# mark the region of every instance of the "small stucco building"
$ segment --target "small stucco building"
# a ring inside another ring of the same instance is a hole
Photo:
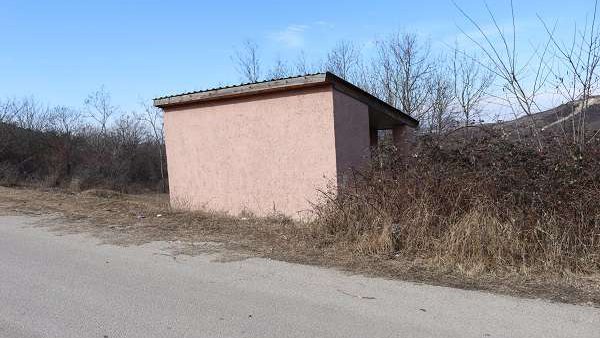
[[[154,106],[163,108],[171,204],[179,207],[223,211],[236,215],[246,211],[261,216],[277,213],[299,218],[310,212],[311,204],[322,198],[320,190],[333,189],[346,182],[349,168],[359,168],[369,161],[371,147],[377,144],[379,130],[393,130],[393,138],[398,147],[404,147],[407,139],[417,125],[416,120],[332,73],[315,74],[187,93],[154,99]]]

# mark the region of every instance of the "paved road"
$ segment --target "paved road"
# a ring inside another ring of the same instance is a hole
[[[165,251],[166,243],[127,247],[100,245],[95,239],[82,235],[59,235],[46,229],[32,226],[33,218],[0,216],[0,337],[314,337],[600,337],[600,309],[520,299],[483,293],[348,275],[337,271],[260,259],[250,259],[226,262],[214,261],[218,256],[206,254],[193,257],[179,256],[175,259]]]

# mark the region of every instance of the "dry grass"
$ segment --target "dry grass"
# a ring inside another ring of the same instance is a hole
[[[591,144],[584,152],[557,146],[543,152],[529,145],[499,138],[451,142],[423,141],[412,158],[400,157],[389,154],[370,169],[357,172],[348,185],[329,194],[327,203],[317,205],[319,232],[330,237],[332,242],[347,240],[358,253],[398,254],[409,259],[423,259],[440,268],[472,273],[519,274],[596,274],[600,272],[600,161],[600,144]]]
[[[486,290],[499,293],[542,298],[565,302],[600,306],[600,275],[567,272],[558,274],[550,272],[528,273],[521,271],[495,270],[458,261],[448,261],[448,257],[472,257],[474,262],[489,258],[489,251],[508,250],[513,241],[509,237],[499,242],[490,242],[488,238],[502,238],[490,233],[503,228],[496,225],[497,220],[485,214],[470,214],[457,222],[456,227],[439,247],[448,246],[458,251],[447,255],[440,252],[424,256],[407,255],[405,251],[393,251],[395,234],[400,230],[386,219],[379,219],[383,225],[378,232],[353,230],[353,234],[344,233],[342,228],[335,230],[337,234],[326,234],[318,224],[296,223],[283,218],[236,218],[217,213],[177,211],[168,206],[167,195],[130,195],[93,191],[76,194],[52,190],[17,189],[0,187],[0,212],[53,215],[66,219],[65,230],[90,233],[108,242],[121,245],[136,245],[152,241],[213,242],[223,243],[225,247],[247,255],[273,258],[293,262],[336,267],[356,273],[463,288]],[[479,224],[483,219],[485,224],[483,232],[473,228],[471,224]],[[417,234],[425,228],[415,227],[414,238],[424,238],[423,234]],[[413,243],[404,250],[412,250],[427,243]],[[420,219],[426,219],[432,215],[422,214]],[[414,212],[428,213],[422,210],[415,208]],[[472,250],[472,248],[485,248],[491,245],[489,249]],[[506,264],[503,260],[494,264]],[[195,254],[192,250],[184,253]]]

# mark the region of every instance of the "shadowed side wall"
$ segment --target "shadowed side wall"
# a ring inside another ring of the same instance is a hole
[[[366,164],[370,158],[369,108],[366,104],[353,98],[335,89],[333,91],[335,136],[338,185],[344,185],[348,178],[350,172],[350,168],[360,168]]]
[[[271,94],[255,95],[250,97],[209,102],[165,110],[165,127],[171,200],[172,204],[195,209],[206,209],[224,211],[234,215],[246,210],[259,215],[267,215],[274,211],[293,216],[310,207],[309,201],[314,201],[319,197],[316,189],[325,187],[329,180],[335,179],[336,168],[332,89],[330,85],[316,88],[301,89]]]

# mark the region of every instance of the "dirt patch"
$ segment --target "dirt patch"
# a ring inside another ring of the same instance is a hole
[[[89,233],[107,243],[122,245],[139,245],[155,241],[164,241],[177,243],[172,255],[192,255],[227,252],[228,254],[219,256],[218,261],[238,260],[253,256],[264,257],[297,263],[335,267],[354,273],[467,289],[475,289],[530,298],[542,298],[560,302],[590,305],[600,307],[600,275],[564,274],[559,275],[518,273],[497,275],[490,273],[473,274],[468,271],[452,270],[441,270],[428,262],[391,255],[358,254],[343,243],[331,243],[326,245],[314,238],[309,225],[278,218],[236,218],[217,213],[177,211],[169,207],[167,195],[135,195],[83,193],[77,194],[51,190],[46,191],[0,187],[0,214],[25,214],[59,218],[61,226],[53,228],[63,232]],[[46,223],[49,227],[58,223],[54,221]]]
[[[83,191],[79,195],[95,197],[108,198],[113,198],[120,197],[123,195],[120,193],[112,190],[102,189],[91,189]]]

